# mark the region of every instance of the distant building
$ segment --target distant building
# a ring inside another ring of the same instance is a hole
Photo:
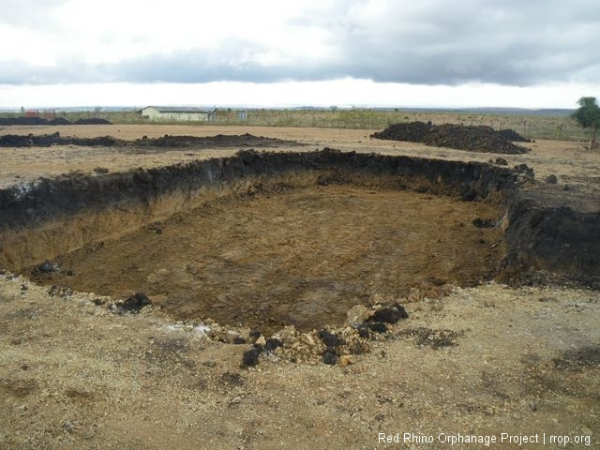
[[[198,122],[204,122],[213,120],[214,116],[214,111],[195,107],[169,107],[149,106],[138,111],[138,114],[152,121]]]

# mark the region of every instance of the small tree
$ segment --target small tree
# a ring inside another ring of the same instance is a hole
[[[570,116],[584,129],[589,129],[591,134],[589,148],[591,150],[597,147],[596,140],[598,131],[600,128],[600,108],[595,97],[582,97],[577,103],[581,106]]]

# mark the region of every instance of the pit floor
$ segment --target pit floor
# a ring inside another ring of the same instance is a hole
[[[521,447],[534,450],[561,448],[584,449],[600,447],[600,370],[597,360],[600,343],[600,299],[597,291],[559,286],[512,288],[491,282],[477,287],[456,289],[444,298],[401,299],[411,318],[396,325],[386,341],[374,342],[371,353],[358,356],[352,364],[331,366],[314,362],[262,361],[256,368],[240,369],[241,354],[249,347],[213,342],[153,310],[135,316],[114,314],[91,302],[98,297],[81,291],[62,297],[20,275],[0,274],[0,448],[13,449],[280,449],[375,449],[384,448],[443,449],[518,448],[505,442],[488,447],[483,444],[444,445],[437,440],[440,435],[503,436],[538,436],[539,442]],[[538,180],[555,173],[559,188],[569,184],[575,192],[600,193],[600,153],[583,151],[583,143],[547,141],[525,144],[533,150],[527,155],[509,156],[430,148],[415,144],[372,141],[366,137],[373,131],[271,128],[114,126],[104,127],[60,128],[61,134],[88,136],[114,135],[130,139],[168,134],[251,134],[299,140],[321,149],[325,146],[347,150],[478,161],[504,156],[511,166],[524,163],[534,168]],[[74,170],[89,172],[100,166],[115,171],[139,166],[150,167],[196,158],[234,153],[234,149],[197,154],[123,155],[112,149],[74,148],[0,149],[0,182],[2,186]],[[462,332],[454,347],[436,349],[420,345],[402,332],[421,328]],[[381,433],[391,437],[407,433],[432,436],[435,444],[387,444],[380,441]],[[0,133],[43,133],[57,130],[34,127],[5,127]],[[581,440],[565,447],[541,443],[544,435]],[[600,210],[597,199],[590,209]]]
[[[55,260],[62,272],[35,276],[34,280],[50,285],[68,286],[80,291],[125,298],[141,290],[176,319],[199,321],[210,317],[221,324],[250,327],[270,334],[288,324],[307,331],[329,325],[342,326],[349,308],[357,304],[366,305],[374,295],[399,298],[408,296],[411,287],[427,282],[439,285],[472,286],[493,278],[500,255],[501,231],[497,228],[478,228],[471,223],[476,218],[497,221],[502,214],[489,204],[405,191],[329,185],[303,188],[275,194],[224,199],[123,237],[118,240],[88,247]]]

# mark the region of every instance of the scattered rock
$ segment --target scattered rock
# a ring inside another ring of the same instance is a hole
[[[336,354],[331,352],[328,350],[323,354],[323,358],[322,359],[324,363],[330,365],[334,365],[336,364],[338,359]]]
[[[46,261],[38,266],[37,269],[40,273],[47,273],[45,274],[60,272],[60,267],[57,265],[53,263],[48,260],[46,260]]]
[[[240,396],[236,396],[228,403],[231,405],[236,405],[241,403],[242,401],[241,397]]]
[[[120,307],[122,310],[136,314],[140,312],[140,310],[146,306],[153,304],[146,294],[142,292],[137,292],[132,296],[125,300]]]
[[[319,337],[327,347],[336,347],[342,345],[345,343],[343,339],[325,330],[321,330],[318,334]]]
[[[53,285],[48,289],[48,294],[53,297],[55,296],[59,296],[61,298],[66,298],[72,296],[74,291],[70,288],[65,287],[61,287],[54,285]]]
[[[350,365],[355,363],[356,362],[356,358],[352,355],[342,355],[339,359],[339,365],[344,366]]]
[[[315,344],[315,343],[311,335],[307,333],[303,333],[301,336],[301,341],[306,344],[310,346],[314,346]]]
[[[259,356],[261,352],[260,348],[254,347],[249,350],[245,352],[244,352],[242,360],[242,366],[247,367],[252,367],[257,365],[259,361]]]
[[[282,346],[282,342],[279,339],[275,338],[269,338],[266,342],[264,346],[266,351],[273,351],[278,348]]]
[[[392,324],[398,323],[397,322],[402,319],[406,319],[409,317],[404,307],[396,303],[393,307],[385,307],[377,310],[373,315],[371,320],[374,322],[380,322]]]
[[[238,335],[233,338],[233,344],[239,345],[244,344],[246,343],[246,339],[243,337],[239,335]]]
[[[545,178],[545,182],[548,184],[557,184],[558,182],[558,178],[553,174],[552,174]]]
[[[496,221],[492,219],[489,219],[485,220],[480,218],[476,218],[471,222],[478,228],[491,228],[495,227],[496,223]]]
[[[250,340],[256,342],[262,335],[262,333],[260,331],[256,330],[252,330],[249,332],[249,336]]]
[[[359,324],[365,322],[373,316],[373,310],[363,305],[357,305],[347,311],[347,322],[352,325]]]
[[[527,164],[519,164],[514,167],[514,170],[518,172],[528,178],[534,178],[534,170],[526,165]]]
[[[368,326],[369,330],[370,330],[376,333],[385,333],[389,330],[388,329],[386,324],[382,322],[376,322],[372,323],[369,323]]]

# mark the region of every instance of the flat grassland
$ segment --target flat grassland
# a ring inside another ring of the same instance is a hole
[[[597,291],[565,286],[511,288],[491,282],[475,287],[453,289],[447,296],[419,295],[399,299],[411,317],[397,324],[385,339],[373,341],[371,351],[334,366],[309,361],[263,360],[255,368],[240,368],[241,356],[248,347],[209,340],[200,332],[150,308],[137,315],[118,315],[93,302],[101,296],[84,292],[65,293],[4,272],[0,276],[0,447],[8,449],[195,449],[204,448],[271,449],[290,448],[323,449],[424,448],[489,448],[482,444],[449,444],[440,442],[441,435],[495,437],[499,443],[504,436],[538,436],[538,441],[523,448],[549,448],[550,435],[568,436],[572,448],[597,448],[600,444],[600,298]],[[539,181],[552,174],[572,191],[600,195],[600,154],[583,151],[579,142],[541,141],[525,144],[532,151],[524,155],[496,155],[369,139],[371,131],[317,128],[113,125],[65,127],[6,127],[0,133],[36,134],[50,132],[87,137],[110,135],[125,139],[180,134],[203,136],[246,133],[301,142],[307,151],[329,147],[345,151],[374,152],[481,162],[504,156],[510,166],[526,164],[533,168]],[[5,186],[72,171],[92,173],[97,167],[117,171],[233,154],[239,149],[129,153],[113,148],[68,147],[0,149],[0,185]],[[421,444],[414,438],[401,444],[384,444],[382,437],[399,433],[433,437],[434,444]],[[499,448],[516,448],[505,440]],[[298,147],[283,148],[277,151],[299,151]]]

